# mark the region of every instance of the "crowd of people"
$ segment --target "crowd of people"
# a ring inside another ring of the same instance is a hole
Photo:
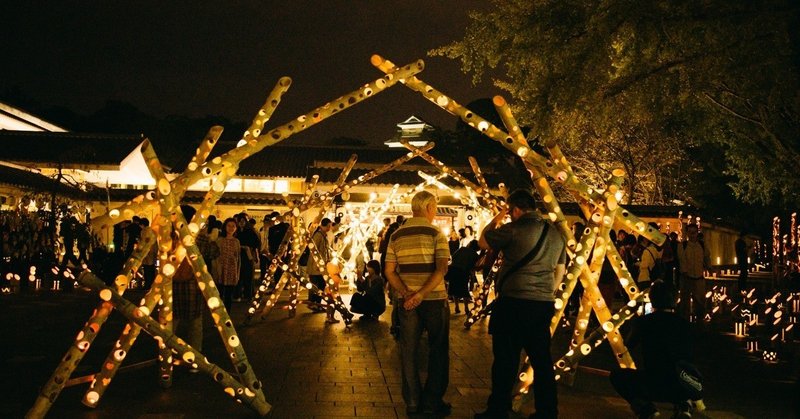
[[[371,261],[370,266],[383,267],[392,305],[392,329],[398,340],[402,371],[402,391],[408,414],[448,415],[452,408],[443,398],[448,385],[450,298],[455,304],[455,313],[460,312],[460,303],[467,309],[482,253],[502,253],[505,260],[495,278],[495,299],[489,325],[492,341],[493,363],[491,368],[492,388],[486,411],[476,414],[475,418],[507,418],[511,409],[512,389],[517,380],[519,356],[524,348],[536,373],[533,389],[537,418],[552,418],[558,415],[558,400],[550,348],[550,325],[554,310],[554,291],[565,275],[567,257],[565,241],[554,226],[537,215],[535,199],[529,191],[515,191],[507,200],[508,210],[500,213],[484,227],[477,238],[469,227],[445,237],[432,223],[437,208],[433,195],[423,191],[412,198],[413,217],[407,220],[399,217],[393,224],[386,218],[380,237],[381,262]],[[665,401],[674,403],[676,417],[691,417],[691,410],[702,404],[702,377],[692,365],[688,319],[693,315],[702,315],[704,307],[704,271],[709,268],[708,252],[696,225],[688,225],[683,243],[674,232],[661,246],[623,231],[612,232],[612,241],[640,289],[649,291],[653,312],[633,322],[627,343],[630,350],[640,352],[644,362],[638,371],[613,371],[611,378],[614,387],[639,417],[653,417],[658,413],[652,401]],[[362,312],[362,304],[368,293],[381,304],[371,316],[380,315],[385,308],[383,282],[371,267],[366,291],[353,296],[353,307]],[[610,264],[606,261],[599,279],[601,291],[609,303],[626,297]],[[423,383],[420,374],[420,345],[422,333],[427,333],[428,353],[427,381]],[[677,289],[686,297],[682,317],[676,311]],[[575,231],[578,240],[585,227],[577,223]],[[502,224],[507,215],[512,222]]]
[[[76,216],[70,213],[59,214],[54,224],[51,212],[42,210],[37,212],[19,211],[0,211],[0,259],[0,284],[19,288],[53,286],[63,278],[72,278],[72,273],[67,269],[80,270],[92,263],[91,257],[99,239],[91,235],[88,224],[80,222]],[[65,280],[59,287],[67,289],[72,288],[72,281]]]
[[[371,242],[370,257],[377,242],[381,260],[367,260],[363,275],[357,269],[356,290],[350,301],[352,311],[363,315],[362,320],[375,320],[387,310],[386,293],[393,308],[390,329],[398,341],[402,370],[402,392],[408,414],[449,415],[452,406],[443,399],[449,383],[449,351],[450,299],[455,303],[455,313],[468,310],[482,254],[503,252],[504,262],[495,279],[495,298],[489,325],[492,342],[492,390],[485,410],[475,418],[507,418],[511,409],[512,389],[517,380],[519,357],[524,348],[537,374],[533,384],[537,418],[557,418],[558,400],[550,348],[550,324],[554,311],[554,292],[566,273],[567,257],[565,240],[552,224],[538,216],[534,197],[529,191],[516,191],[507,198],[507,207],[476,234],[469,226],[446,238],[433,223],[437,205],[435,196],[423,190],[412,197],[412,218],[384,219],[384,228]],[[689,415],[690,400],[701,396],[686,391],[675,375],[676,366],[691,363],[687,317],[704,314],[704,270],[708,268],[708,254],[696,225],[686,227],[686,241],[679,242],[674,232],[662,246],[619,230],[612,237],[620,256],[641,289],[649,288],[654,313],[634,322],[628,348],[642,347],[644,367],[636,371],[614,371],[610,381],[641,418],[656,414],[652,400],[674,401],[678,413]],[[88,225],[68,214],[53,228],[45,215],[13,212],[0,214],[3,270],[23,273],[30,266],[58,273],[91,265],[101,276],[115,275],[130,256],[151,222],[139,216],[115,226],[111,251],[104,246],[95,246]],[[235,302],[249,302],[254,296],[257,266],[263,276],[274,258],[287,262],[290,253],[278,254],[290,226],[276,211],[264,218],[261,226],[244,212],[220,221],[212,215],[195,240],[229,312]],[[300,265],[317,291],[309,291],[308,304],[313,311],[325,312],[327,323],[338,323],[332,304],[324,304],[323,296],[337,292],[341,268],[335,254],[342,253],[340,219],[323,218],[310,236],[316,256],[302,255]],[[198,350],[202,348],[202,315],[205,305],[192,272],[191,264],[185,259],[173,276],[176,331]],[[604,266],[599,279],[600,288],[608,303],[624,296],[611,266]],[[156,275],[156,246],[142,259],[143,287],[151,287]],[[420,345],[422,333],[427,333],[428,355],[426,383],[420,376]],[[685,300],[682,318],[676,314],[675,297],[678,287]],[[268,282],[271,288],[282,275],[281,262]],[[575,224],[575,235],[578,240],[586,227]],[[664,330],[681,342],[665,342]],[[186,217],[191,217],[195,209],[182,205]]]

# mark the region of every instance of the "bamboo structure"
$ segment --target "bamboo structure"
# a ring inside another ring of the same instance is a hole
[[[569,297],[579,280],[586,290],[569,349],[555,364],[557,379],[572,373],[580,359],[607,339],[623,368],[635,368],[618,331],[619,326],[634,314],[638,305],[644,298],[609,239],[609,231],[615,225],[624,226],[658,244],[664,243],[664,235],[619,205],[624,170],[615,169],[605,187],[592,187],[579,178],[555,142],[545,144],[547,155],[537,153],[529,146],[504,99],[498,96],[493,101],[507,130],[501,129],[416,77],[424,67],[422,60],[400,67],[375,54],[370,63],[386,74],[382,77],[266,132],[265,126],[291,84],[289,77],[280,78],[235,148],[208,161],[208,157],[223,129],[215,126],[209,131],[184,172],[169,181],[149,141],[142,142],[141,151],[157,187],[94,219],[91,224],[99,232],[148,209],[158,213],[151,232],[125,266],[112,287],[108,287],[88,271],[80,276],[80,282],[98,293],[102,301],[78,335],[50,379],[43,387],[27,417],[37,418],[45,415],[114,308],[129,320],[114,350],[84,397],[84,404],[95,407],[141,329],[159,341],[162,385],[171,384],[172,356],[210,376],[223,387],[225,393],[262,415],[268,414],[271,408],[249,363],[241,342],[194,240],[224,190],[227,179],[235,175],[241,161],[399,83],[403,84],[506,148],[520,158],[531,173],[533,185],[542,198],[546,209],[545,217],[554,223],[564,238],[571,261],[564,279],[558,287],[555,303],[557,309],[551,325],[551,332],[558,325]],[[300,213],[312,209],[320,210],[311,227],[316,225],[336,196],[347,197],[354,186],[363,183],[416,157],[426,160],[443,173],[465,186],[471,206],[498,211],[506,204],[491,192],[473,158],[470,163],[478,183],[474,183],[427,154],[433,143],[418,148],[404,142],[410,153],[397,160],[350,181],[346,180],[356,156],[351,157],[333,189],[325,194],[313,194],[318,178],[312,179],[301,202],[292,208],[290,228],[282,244],[292,253],[287,264],[276,254],[263,281],[271,280],[279,264],[284,271],[271,294],[266,294],[270,283],[261,283],[259,302],[248,310],[248,320],[260,310],[262,317],[271,310],[286,285],[290,290],[290,316],[295,312],[299,284],[318,293],[305,275],[299,273],[298,259],[307,247],[314,263],[323,264],[318,251],[312,244]],[[172,333],[172,275],[187,257],[233,368],[232,376]],[[158,245],[161,269],[152,288],[138,306],[121,296],[146,252],[153,245]],[[611,313],[597,286],[601,265],[607,257],[631,301],[618,312]],[[575,239],[547,179],[557,181],[575,198],[587,218],[587,228],[579,242]],[[191,220],[186,220],[179,210],[179,205],[189,187],[201,181],[208,182],[209,190],[197,215]],[[348,325],[353,317],[334,291],[325,296],[327,303],[336,307]],[[482,306],[472,319],[488,313],[491,281],[484,283]],[[593,312],[601,326],[588,334],[588,318]],[[158,322],[149,316],[160,302]],[[526,394],[527,378],[518,391]],[[324,275],[325,280],[332,286],[332,275]],[[529,370],[523,376],[532,377]]]
[[[547,217],[554,222],[566,240],[568,251],[572,257],[571,266],[559,290],[556,305],[565,305],[576,280],[580,280],[585,289],[586,300],[581,304],[586,311],[590,306],[602,326],[590,335],[588,340],[595,343],[607,338],[623,368],[636,368],[623,343],[617,327],[628,318],[632,308],[626,305],[620,313],[611,314],[597,287],[599,272],[609,244],[608,231],[616,222],[658,244],[664,243],[665,237],[658,231],[619,205],[622,193],[617,186],[625,172],[616,168],[611,179],[605,190],[599,190],[590,186],[577,177],[555,141],[546,145],[549,156],[541,155],[530,148],[503,97],[495,97],[493,101],[508,131],[504,131],[413,75],[401,82],[405,85],[448,112],[459,117],[468,125],[501,144],[522,159],[531,173],[533,182],[547,209]],[[589,243],[590,236],[580,249],[568,226],[545,175],[563,185],[574,197],[588,216],[589,229],[595,233],[594,243]],[[583,337],[588,322],[577,321],[571,349],[567,350],[566,361],[556,365],[563,372],[557,374],[560,379],[564,370],[573,366],[581,356],[588,355],[592,347]],[[643,298],[641,293],[635,286],[617,254],[609,254],[621,283],[632,298],[634,305]],[[390,61],[378,56],[373,56],[372,64],[382,71],[390,71],[394,66]],[[591,266],[586,265],[588,252],[593,250],[595,257]],[[563,312],[562,306],[550,325],[557,325]],[[519,391],[522,395],[527,393],[527,385],[522,385]]]
[[[287,77],[281,78],[268,96],[237,147],[207,162],[207,158],[221,133],[221,127],[213,127],[201,143],[184,172],[171,181],[167,179],[150,143],[145,139],[141,148],[148,168],[156,181],[156,189],[145,193],[93,220],[92,225],[98,232],[146,210],[155,210],[160,214],[154,222],[154,229],[159,232],[158,246],[160,251],[161,269],[153,287],[138,307],[121,296],[124,288],[116,290],[101,286],[89,272],[81,277],[81,282],[97,291],[103,301],[77,336],[76,341],[55,371],[26,416],[33,418],[44,417],[112,310],[117,309],[130,320],[117,344],[112,362],[103,365],[101,382],[96,381],[84,397],[84,404],[94,407],[139,333],[138,325],[159,342],[162,385],[168,386],[171,382],[172,352],[177,353],[184,362],[200,369],[225,386],[225,392],[252,408],[261,415],[266,415],[271,408],[264,398],[261,385],[250,366],[233,324],[221,302],[219,292],[195,243],[195,237],[224,190],[227,179],[235,174],[241,161],[268,146],[273,145],[387,89],[403,79],[414,75],[424,68],[423,61],[419,60],[406,66],[392,70],[382,77],[265,133],[263,129],[292,81]],[[171,329],[172,313],[171,277],[186,256],[191,263],[198,286],[204,297],[238,378],[234,378],[207,361],[204,356],[173,335]],[[178,210],[179,203],[190,186],[202,180],[210,182],[209,194],[194,220],[185,220]],[[131,281],[126,273],[135,273],[143,255],[154,243],[141,247],[135,257],[129,260],[115,283],[118,287]],[[161,303],[158,322],[148,317],[157,302]],[[178,243],[173,247],[170,233],[175,229]]]

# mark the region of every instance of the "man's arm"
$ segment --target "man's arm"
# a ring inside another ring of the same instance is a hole
[[[482,230],[478,242],[480,248],[486,250],[490,249],[491,247],[486,239],[486,233],[490,231],[495,230],[501,224],[507,213],[507,208],[503,207],[493,219],[488,222],[486,226]]]
[[[396,272],[397,264],[396,262],[385,261],[384,274],[388,281],[391,287],[403,297],[411,292],[407,286]]]
[[[406,310],[410,310],[416,308],[423,300],[426,295],[440,284],[444,279],[444,277],[447,272],[448,264],[448,259],[442,258],[435,259],[435,271],[429,277],[419,290],[404,297],[405,301],[404,306]]]

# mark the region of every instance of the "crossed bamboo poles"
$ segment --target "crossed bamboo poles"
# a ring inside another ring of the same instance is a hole
[[[212,128],[185,172],[171,181],[167,179],[148,141],[143,142],[142,150],[151,173],[157,182],[157,189],[139,196],[93,221],[93,228],[108,228],[148,208],[157,207],[161,214],[154,222],[154,230],[158,231],[161,269],[154,285],[139,307],[123,298],[122,294],[149,245],[143,244],[142,251],[128,261],[112,287],[108,287],[89,273],[81,276],[80,283],[97,291],[102,301],[41,391],[27,417],[44,417],[114,307],[130,321],[119,341],[135,339],[134,326],[141,327],[160,342],[161,382],[166,385],[171,381],[172,352],[214,378],[229,395],[265,416],[270,410],[229,317],[221,302],[218,291],[194,242],[194,237],[202,226],[225,186],[225,176],[233,176],[242,160],[400,82],[507,148],[521,158],[531,172],[535,187],[542,197],[550,218],[567,240],[567,247],[572,259],[565,279],[559,288],[553,325],[557,325],[568,298],[579,279],[586,289],[581,306],[585,311],[592,310],[602,325],[585,338],[587,322],[578,321],[573,339],[566,355],[556,363],[557,377],[572,371],[579,360],[605,339],[609,341],[622,367],[635,368],[616,328],[633,315],[633,308],[642,296],[608,238],[608,230],[617,222],[657,243],[663,243],[663,235],[623,208],[619,207],[617,194],[624,170],[616,169],[605,190],[595,190],[576,176],[555,142],[547,144],[549,159],[530,149],[504,100],[496,96],[495,104],[508,131],[504,131],[414,76],[425,67],[421,60],[400,68],[376,54],[370,60],[385,76],[274,129],[262,135],[263,128],[291,83],[290,78],[281,78],[243,136],[244,144],[208,162],[207,158],[222,129]],[[171,276],[185,257],[189,257],[196,277],[233,364],[238,380],[214,364],[173,334],[171,328]],[[580,243],[576,242],[544,175],[563,184],[581,205],[590,222]],[[599,269],[605,256],[609,258],[624,288],[632,299],[621,311],[612,315],[597,288]],[[178,211],[178,205],[188,187],[203,179],[213,181],[205,201],[210,204],[189,223]],[[474,190],[494,207],[501,206],[482,185],[475,185]],[[95,406],[102,394],[91,389],[84,399],[91,406]],[[321,204],[319,199],[311,198],[294,210],[301,211]],[[158,322],[149,317],[157,301],[162,302]],[[298,232],[291,250],[299,250],[304,241]],[[341,183],[332,193],[346,193],[350,185]],[[178,243],[173,247],[170,236],[172,228],[177,231]],[[111,371],[101,384],[107,385],[113,375]],[[588,252],[592,252],[592,263],[587,265]],[[124,358],[124,352],[117,352],[115,358]],[[351,182],[366,181],[367,175]]]
[[[272,408],[265,400],[261,384],[255,376],[230,318],[222,303],[216,286],[193,239],[206,220],[215,204],[224,191],[227,179],[235,174],[241,161],[253,154],[387,89],[402,79],[413,76],[425,67],[420,60],[406,66],[389,71],[386,75],[262,135],[262,130],[291,84],[289,77],[281,78],[243,136],[243,144],[209,161],[205,161],[223,130],[219,126],[211,129],[184,173],[169,181],[148,140],[142,144],[142,154],[157,185],[156,189],[139,196],[93,221],[93,227],[98,230],[108,228],[149,208],[158,208],[160,214],[154,222],[154,230],[158,231],[161,268],[154,286],[138,306],[121,297],[132,275],[140,265],[142,256],[155,243],[146,241],[127,263],[115,282],[116,289],[106,286],[90,273],[80,276],[81,283],[99,293],[102,301],[41,391],[27,417],[43,417],[55,401],[72,373],[88,349],[114,307],[130,321],[118,342],[121,348],[138,337],[137,326],[153,336],[159,343],[161,384],[166,386],[171,383],[172,351],[183,360],[209,375],[232,397],[264,416]],[[196,278],[233,365],[238,379],[211,363],[200,353],[172,333],[172,276],[185,257],[189,258]],[[190,223],[180,213],[178,206],[188,188],[200,180],[209,180],[211,186],[201,209]],[[115,360],[100,372],[104,378],[92,385],[84,398],[84,403],[92,407],[96,405],[128,351],[115,349],[109,356]],[[157,302],[161,302],[158,322],[149,317]],[[171,232],[177,231],[177,244],[172,246]]]
[[[619,186],[626,172],[620,168],[615,168],[605,190],[596,190],[577,177],[557,144],[553,142],[545,144],[550,158],[537,153],[530,148],[504,99],[498,96],[492,100],[508,131],[504,131],[413,75],[402,82],[405,86],[419,93],[436,105],[450,113],[459,117],[468,125],[501,144],[521,158],[531,173],[534,186],[541,196],[547,211],[547,215],[567,240],[567,248],[572,258],[563,282],[559,286],[556,298],[556,312],[551,325],[551,334],[555,329],[577,281],[581,281],[585,291],[581,305],[584,318],[593,310],[601,325],[588,338],[584,338],[589,321],[577,321],[570,348],[564,356],[556,362],[557,377],[571,373],[579,360],[605,339],[609,342],[623,368],[636,368],[623,342],[617,327],[633,315],[633,308],[643,297],[610,241],[608,232],[617,222],[658,244],[663,243],[665,238],[662,234],[628,211],[619,206]],[[627,305],[618,313],[612,315],[601,295],[597,283],[601,266],[606,254],[632,302]],[[578,244],[575,239],[545,175],[562,184],[578,201],[588,220],[587,230]],[[372,64],[385,73],[395,66],[390,61],[380,57],[373,57]],[[523,383],[519,392],[526,393],[527,384]],[[592,258],[591,266],[587,264],[590,251]]]

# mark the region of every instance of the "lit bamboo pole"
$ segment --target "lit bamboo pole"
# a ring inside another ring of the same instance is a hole
[[[193,171],[197,169],[206,162],[206,160],[213,148],[216,144],[223,131],[223,127],[219,126],[213,126],[206,135],[196,150],[195,154],[187,166],[187,171]]]
[[[412,76],[402,81],[404,85],[417,92],[451,114],[458,116],[468,125],[497,141],[522,158],[539,167],[550,176],[563,183],[571,190],[578,193],[588,201],[595,201],[601,198],[599,193],[576,177],[555,167],[555,164],[527,147],[517,143],[513,138],[485,119],[464,107],[431,86]],[[661,244],[666,239],[662,234],[625,209],[620,215],[620,222],[657,244]],[[378,56],[374,56],[372,62],[375,67],[384,72],[389,71],[394,66],[390,61]]]
[[[82,403],[89,407],[95,407],[113,378],[122,362],[126,357],[135,338],[130,341],[130,345],[126,345],[133,330],[132,322],[127,324],[112,350],[102,364],[100,371],[96,374],[84,396]],[[141,265],[142,258],[149,252],[152,246],[157,246],[155,232],[151,229],[144,229],[141,234],[140,240],[131,257],[127,261],[121,273],[115,281],[117,292],[121,295],[127,287],[128,283]],[[138,329],[134,332],[138,336]],[[153,283],[153,287],[159,286]]]
[[[223,161],[232,162],[241,160],[260,151],[264,148],[273,145],[326,119],[333,115],[367,99],[394,85],[399,81],[418,73],[424,69],[424,64],[422,60],[417,60],[416,62],[390,70],[385,76],[365,85],[349,94],[340,97],[265,133],[248,141],[246,145],[234,149],[208,162],[201,167],[201,172],[208,172],[208,175],[196,174],[181,175],[176,181],[176,190],[182,190],[214,172],[218,171]],[[285,82],[291,82],[289,78],[282,78],[279,85]]]
[[[488,191],[489,189],[488,185],[485,179],[482,174],[480,167],[477,162],[475,158],[471,156],[468,156],[468,160],[478,183],[482,189]]]
[[[410,188],[405,192],[399,195],[392,197],[392,201],[396,203],[404,202],[406,200],[417,192],[421,191],[427,186],[432,184],[433,180],[439,181],[448,175],[445,173],[439,173],[438,175],[427,178],[423,177],[426,180]]]
[[[495,278],[502,264],[502,255],[498,255],[489,271],[486,278],[483,279],[483,283],[479,295],[476,299],[473,309],[468,312],[463,326],[468,329],[479,320],[489,315],[491,311],[491,303],[488,302],[488,298],[495,281]]]
[[[332,305],[341,315],[346,325],[350,325],[354,316],[347,308],[344,304],[337,290],[335,290],[335,282],[333,276],[329,274],[327,267],[318,249],[314,244],[308,232],[304,231],[306,245],[310,252],[310,260],[317,265],[317,267],[322,274],[323,279],[331,290],[330,295],[316,287],[304,274],[300,276],[301,280],[309,291],[322,296],[328,304]]]
[[[353,187],[359,184],[365,183],[382,174],[392,170],[400,166],[415,157],[417,156],[412,153],[408,153],[393,161],[386,164],[354,179],[340,186],[337,186],[332,190],[320,195],[318,198],[312,198],[307,202],[299,204],[299,211],[302,212],[308,209],[319,205],[326,200],[332,200],[335,196],[339,195]],[[435,144],[429,143],[418,149],[426,151],[434,147]]]
[[[108,299],[124,316],[133,321],[158,340],[164,341],[170,348],[174,349],[180,358],[184,362],[196,365],[198,369],[212,378],[223,387],[225,393],[256,411],[260,415],[264,416],[270,411],[271,407],[264,398],[247,386],[243,385],[224,370],[211,362],[201,353],[190,346],[170,331],[162,329],[159,324],[137,306],[123,298],[115,291],[93,275],[81,275],[81,284],[97,291],[102,299]]]
[[[558,285],[555,300],[555,313],[551,321],[550,331],[552,336],[555,332],[559,322],[567,305],[569,298],[572,294],[587,261],[590,253],[595,244],[596,234],[593,229],[586,227],[580,242],[576,247],[572,258],[569,263],[567,271],[562,282]]]
[[[153,177],[157,179],[159,194],[162,198],[162,210],[173,210],[175,220],[173,225],[178,233],[182,244],[191,262],[198,287],[206,302],[229,357],[242,382],[260,399],[264,398],[261,383],[256,377],[249,363],[233,324],[222,302],[219,292],[191,233],[200,230],[196,223],[189,223],[178,209],[177,203],[170,184],[163,175],[163,170],[153,149],[146,143],[142,150],[142,154]],[[234,161],[230,165],[223,168],[229,176],[233,175],[238,167],[238,161]],[[221,195],[224,191],[224,184],[212,185],[212,193]]]
[[[135,322],[129,322],[126,326],[117,342],[113,351],[109,354],[100,370],[84,395],[83,404],[90,407],[96,407],[118,370],[123,361],[138,337],[141,329]],[[221,196],[228,179],[228,172],[224,171],[218,174],[216,181],[223,186],[213,187],[218,184],[213,182],[192,222],[198,225],[206,220],[211,210]],[[140,305],[140,309],[149,313],[153,311],[161,296],[164,279],[172,276],[160,271],[152,287]],[[165,218],[160,216],[153,221],[153,228],[159,230],[162,242],[166,244],[162,249],[161,260],[167,261],[172,248],[170,235],[171,225],[164,223]],[[161,365],[162,377],[168,376],[165,363],[171,361],[168,356],[161,355],[164,361]],[[218,135],[206,138],[207,147],[212,147]],[[168,310],[164,309],[165,316],[161,320],[165,325],[169,324]],[[199,156],[208,156],[207,152],[197,152]],[[163,385],[170,386],[170,380],[164,380]],[[176,261],[173,266],[179,265],[181,261]],[[166,266],[163,261],[161,266]],[[148,234],[153,235],[152,230]]]
[[[42,417],[47,413],[75,369],[80,363],[113,309],[113,305],[106,300],[100,295],[102,301],[94,311],[84,326],[78,333],[74,342],[70,347],[49,379],[41,389],[33,406],[28,412],[26,416],[31,418]],[[115,284],[120,293],[124,292],[131,275],[137,271],[146,252],[153,243],[153,234],[142,235],[143,245],[135,250],[115,280]]]
[[[194,157],[187,167],[187,171],[182,174],[172,181],[177,196],[182,197],[186,189],[202,178],[209,178],[215,173],[220,171],[220,165],[224,158],[226,162],[237,164],[243,159],[254,153],[247,154],[247,150],[240,150],[245,147],[238,147],[232,151],[239,150],[236,154],[229,152],[212,160],[214,168],[210,167],[205,160],[222,132],[222,127],[215,126],[211,128]],[[283,94],[287,91],[291,84],[291,79],[287,77],[282,77],[268,96],[267,100],[258,112],[247,131],[243,134],[242,141],[254,147],[252,139],[257,137],[264,125],[269,119],[278,105]],[[122,206],[92,220],[92,225],[95,230],[105,229],[144,210],[147,206],[156,205],[155,194],[152,190]],[[229,158],[231,154],[235,155],[238,159]]]
[[[531,176],[532,184],[542,199],[544,205],[548,212],[548,216],[564,237],[566,238],[568,251],[575,252],[576,241],[565,216],[545,176],[539,168],[528,161],[529,160],[522,159]],[[498,95],[493,97],[493,103],[512,139],[521,147],[527,147],[527,142],[520,128],[507,103],[503,97]]]
[[[577,351],[569,351],[560,359],[555,363],[556,373],[556,378],[560,379],[563,373],[570,372],[581,359],[589,354],[593,349],[601,344],[607,338],[607,334],[617,330],[619,326],[632,317],[636,313],[636,308],[643,300],[645,295],[642,293],[634,300],[629,301],[620,311],[614,314],[609,320],[605,321],[586,338]],[[631,364],[631,368],[636,368]]]
[[[146,193],[138,196],[117,208],[111,210],[104,214],[94,218],[91,221],[92,228],[96,231],[100,231],[124,220],[129,220],[136,214],[144,211],[148,208],[158,206],[155,191],[150,191]],[[197,167],[203,163],[220,136],[222,132],[222,127],[214,126],[208,132],[192,160],[187,167],[187,170],[197,170]]]
[[[262,276],[261,284],[257,287],[256,292],[250,307],[248,309],[248,314],[243,324],[248,324],[257,311],[260,309],[263,304],[269,304],[273,296],[267,293],[269,286],[272,282],[273,277],[279,266],[283,265],[283,271],[288,270],[288,266],[282,260],[281,255],[285,254],[289,247],[289,243],[292,235],[291,230],[287,228],[287,230],[281,242],[275,255],[273,256],[268,269]],[[279,280],[284,279],[282,275]],[[271,303],[274,305],[274,301]]]
[[[431,164],[438,170],[449,175],[455,180],[463,185],[467,190],[472,189],[475,193],[483,198],[494,208],[503,208],[506,204],[503,202],[498,200],[489,190],[485,190],[480,186],[472,182],[465,178],[456,171],[448,167],[442,162],[430,155],[424,150],[421,148],[415,147],[405,140],[401,140],[401,144],[408,149],[415,155],[427,161]]]
[[[89,407],[96,407],[140,333],[141,329],[135,322],[129,322],[115,345],[115,349],[109,354],[95,378],[90,385],[83,398],[82,403]],[[202,204],[192,220],[194,224],[198,225],[205,222],[211,210],[221,196],[228,179],[228,171],[221,171],[207,193]],[[149,313],[153,311],[160,298],[163,279],[168,276],[160,272],[153,284],[152,288],[141,302],[140,309]],[[166,244],[162,249],[161,260],[166,261],[172,248],[170,235],[171,225],[162,222],[168,218],[161,215],[157,220],[153,220],[153,228],[158,230],[161,237],[161,241]],[[155,236],[152,230],[145,230],[143,234],[145,254],[149,248],[145,236]],[[164,364],[162,363],[162,373],[166,374]],[[223,187],[214,187],[217,183]],[[164,385],[169,385],[169,381],[165,381]],[[181,261],[177,261],[175,266],[179,265]]]

